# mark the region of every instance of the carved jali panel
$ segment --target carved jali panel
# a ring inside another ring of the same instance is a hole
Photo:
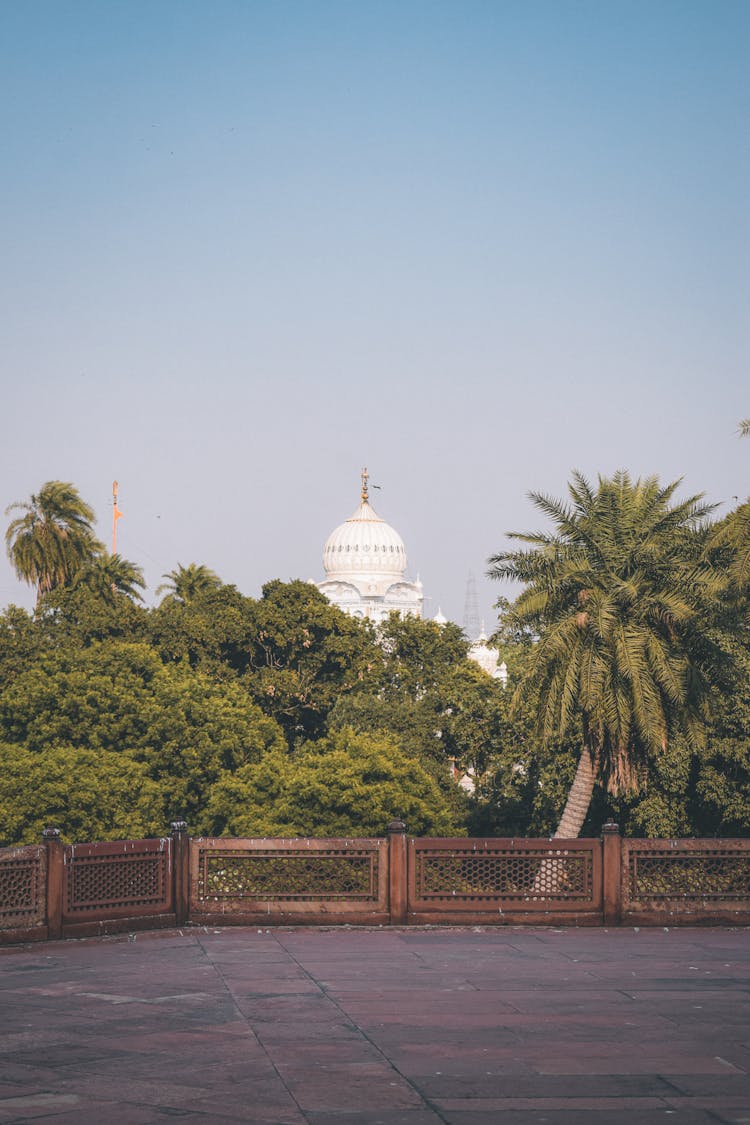
[[[43,925],[46,920],[46,847],[30,846],[0,851],[0,928],[5,929]]]
[[[592,896],[592,859],[588,852],[542,851],[514,847],[513,849],[478,851],[453,848],[445,852],[432,850],[416,852],[416,891],[419,899],[437,901],[479,901],[491,898],[518,901],[546,899],[560,901],[573,899],[590,900]]]
[[[689,851],[673,847],[630,847],[625,872],[625,903],[642,902],[656,903],[672,900],[688,901],[696,903],[713,903],[724,901],[750,900],[750,847],[727,847],[706,841],[699,848],[694,841]]]
[[[74,846],[66,850],[66,890],[64,911],[67,915],[123,907],[136,908],[154,906],[166,907],[168,898],[169,855],[167,850],[156,843],[154,849],[147,851],[133,851],[112,854],[111,846],[99,853],[88,854],[93,845],[84,852]]]
[[[198,897],[201,902],[243,899],[314,901],[377,900],[378,874],[378,851],[346,849],[283,851],[272,850],[234,851],[201,850],[199,854]]]

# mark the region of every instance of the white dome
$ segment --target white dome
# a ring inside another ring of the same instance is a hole
[[[377,515],[368,502],[368,471],[363,468],[360,505],[351,517],[333,531],[325,543],[323,558],[326,577],[317,587],[335,605],[351,616],[368,619],[376,624],[385,621],[393,611],[402,617],[411,616],[421,617],[424,600],[421,581],[411,582],[406,578],[407,558],[403,541],[396,531]]]
[[[364,486],[360,505],[352,516],[334,530],[324,545],[323,562],[327,579],[344,579],[349,575],[361,578],[366,575],[371,575],[381,582],[385,579],[391,582],[402,580],[407,569],[407,559],[403,541],[396,531],[376,514],[368,500],[366,486]]]

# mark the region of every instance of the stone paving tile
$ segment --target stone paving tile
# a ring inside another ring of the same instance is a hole
[[[191,1104],[192,1112],[202,1115],[198,1120],[205,1121],[229,1119],[255,1123],[259,1125],[306,1125],[307,1120],[306,1116],[295,1102],[279,1083],[277,1090],[270,1094],[263,1090],[249,1090],[239,1094],[233,1092],[215,1091],[205,1097],[195,1099]]]
[[[657,1016],[652,1017],[650,1021],[644,1018],[613,1021],[611,1017],[580,1016],[552,1017],[545,1020],[525,1014],[513,1014],[503,1019],[503,1026],[517,1041],[531,1045],[559,1043],[562,1035],[567,1043],[616,1043],[621,1046],[636,1047],[652,1044],[662,1046],[667,1036],[673,1042],[682,1040],[691,1041],[695,1038],[675,1027],[674,1022]]]
[[[225,1061],[233,1058],[247,1060],[263,1056],[263,1052],[251,1030],[246,1027],[239,1033],[226,1035],[223,1031],[210,1034],[181,1030],[169,1030],[156,1033],[146,1033],[136,1036],[120,1038],[99,1042],[112,1047],[112,1058],[118,1043],[132,1054],[152,1054],[158,1050],[160,1054],[180,1058],[191,1057],[200,1059],[202,1065],[217,1061]]]
[[[624,1097],[665,1097],[677,1092],[667,1079],[655,1073],[634,1075],[590,1074],[540,1075],[527,1071],[526,1075],[520,1074],[510,1059],[505,1067],[495,1068],[489,1073],[411,1075],[410,1079],[423,1096],[432,1101],[460,1098],[470,1099],[524,1096],[534,1101],[538,1097],[565,1099],[573,1097],[601,1098]]]
[[[283,1024],[270,1022],[264,1026],[258,1024],[256,1031],[262,1043],[269,1048],[272,1043],[281,1044],[288,1041],[297,1042],[300,1035],[300,1028],[305,1026],[305,1031],[312,1042],[336,1042],[341,1041],[348,1042],[354,1037],[358,1038],[361,1034],[360,1030],[352,1023],[331,1021],[306,1027],[302,1021],[297,1023],[290,1021]]]
[[[89,1101],[106,1100],[151,1105],[158,1105],[178,1109],[189,1108],[197,1096],[210,1092],[202,1087],[199,1091],[182,1083],[176,1083],[169,1078],[155,1076],[149,1080],[141,1077],[139,1072],[126,1069],[118,1075],[113,1073],[101,1074],[89,1072],[69,1072],[60,1079],[59,1088],[67,1094],[74,1095],[84,1104]]]
[[[56,1084],[63,1086],[77,1086],[79,1080],[102,1081],[111,1077],[118,1079],[124,1073],[139,1081],[150,1081],[178,1083],[181,1089],[185,1087],[201,1087],[213,1088],[213,1084],[220,1082],[233,1085],[264,1080],[271,1074],[273,1079],[273,1069],[267,1057],[252,1059],[238,1058],[216,1062],[204,1063],[202,1059],[199,1065],[187,1063],[184,1057],[171,1056],[156,1050],[152,1055],[132,1061],[126,1066],[113,1060],[93,1061],[60,1073]]]
[[[386,1109],[385,1108],[337,1112],[333,1114],[329,1111],[318,1112],[310,1111],[305,1114],[309,1125],[444,1125],[445,1117],[430,1109]]]
[[[663,1052],[623,1058],[621,1053],[615,1049],[605,1055],[592,1055],[587,1058],[572,1059],[561,1054],[557,1056],[538,1055],[535,1064],[540,1074],[553,1075],[631,1075],[636,1077],[654,1072],[664,1075],[670,1079],[675,1070],[692,1064],[697,1073],[728,1075],[725,1059],[709,1058],[697,1051],[693,1054],[673,1052],[669,1054]]]
[[[576,1014],[582,1012],[594,1014],[609,1014],[612,1019],[625,1019],[634,1006],[633,998],[620,991],[600,989],[592,993],[585,993],[575,989],[566,990],[551,986],[537,991],[519,989],[511,991],[506,989],[497,992],[498,1002],[505,1003],[518,1012],[541,1016],[548,1014],[556,1016]]]
[[[314,1019],[334,1008],[326,993],[319,989],[308,994],[292,994],[282,993],[274,995],[259,997],[242,997],[248,1008],[253,1008],[258,1014],[266,1014],[269,1018],[282,1019],[302,1013],[308,1018]]]
[[[519,1097],[508,1097],[468,1099],[440,1099],[436,1103],[440,1110],[449,1116],[455,1111],[464,1111],[481,1106],[483,1111],[493,1110],[499,1115],[509,1110],[531,1110],[542,1113],[548,1110],[558,1110],[562,1107],[560,1097]],[[596,1111],[616,1109],[642,1112],[644,1110],[659,1110],[663,1112],[670,1107],[665,1098],[645,1096],[641,1097],[580,1097],[572,1096],[565,1099],[565,1109],[571,1111]]]
[[[276,1065],[285,1064],[302,1068],[333,1063],[360,1062],[382,1062],[383,1054],[376,1046],[360,1035],[356,1035],[347,1040],[338,1040],[334,1042],[309,1042],[305,1040],[274,1042],[266,1042],[264,1046],[268,1056]],[[300,1028],[297,1034],[302,1034]]]
[[[485,1109],[467,1104],[465,1109],[454,1107],[444,1118],[448,1125],[619,1125],[671,1125],[716,1125],[719,1121],[726,1125],[735,1125],[727,1118],[717,1117],[713,1111],[700,1108],[680,1110],[678,1118],[675,1110],[667,1107],[621,1108],[617,1106],[585,1110],[580,1108],[528,1109],[500,1109],[495,1106]]]
[[[458,1057],[462,1051],[472,1048],[476,1043],[477,1035],[469,1029],[459,1032],[429,1027],[412,1028],[408,1027],[366,1029],[368,1036],[389,1058],[396,1060],[407,1056],[413,1046],[422,1049],[422,1058],[427,1053],[441,1062],[446,1058]],[[515,1058],[519,1055],[516,1037],[508,1034],[504,1028],[481,1031],[481,1040],[496,1057],[508,1049]],[[525,1065],[519,1059],[519,1066]]]
[[[129,1052],[120,1049],[113,1051],[108,1047],[103,1047],[96,1041],[84,1041],[76,1039],[72,1042],[52,1045],[44,1043],[36,1050],[31,1049],[13,1054],[8,1058],[0,1061],[0,1077],[7,1073],[6,1067],[7,1063],[23,1064],[31,1070],[40,1063],[40,1054],[43,1066],[47,1069],[53,1071],[57,1068],[86,1063],[99,1059],[118,1059],[123,1066],[133,1057]]]
[[[297,965],[276,961],[266,961],[261,965],[252,962],[240,963],[236,961],[222,962],[217,961],[216,965],[219,969],[223,978],[229,981],[248,981],[255,982],[268,980],[297,982],[309,979],[308,975]]]
[[[409,1108],[423,1108],[424,1103],[413,1087],[385,1062],[340,1065],[328,1064],[305,1068],[279,1065],[279,1073],[293,1096],[303,1110],[358,1110],[364,1107],[396,1109]]]
[[[4,1098],[0,1103],[0,1121],[31,1120],[44,1117],[59,1111],[78,1110],[82,1102],[78,1095],[59,1092],[38,1091],[38,1092]]]
[[[702,1096],[699,1101],[702,1108],[716,1111],[731,1115],[742,1115],[746,1120],[750,1119],[750,1099],[747,1095],[743,1096],[734,1096],[725,1094]],[[677,1110],[694,1108],[696,1101],[696,1097],[669,1097],[665,1099],[668,1106]]]
[[[371,1038],[400,1066],[419,1066],[422,1061],[438,1057],[444,1070],[447,1059],[458,1068],[488,1067],[489,1061],[509,1054],[519,1058],[522,1052],[522,1041],[516,1035],[504,1028],[495,1029],[491,1036],[482,1035],[479,1043],[475,1034],[446,1034],[443,1029],[418,1029],[421,1034],[416,1034],[413,1028],[401,1029],[398,1035],[373,1032]]]
[[[327,990],[341,992],[370,991],[380,990],[387,998],[393,998],[393,994],[403,990],[429,992],[436,988],[453,991],[477,990],[477,984],[469,974],[442,971],[438,968],[424,967],[401,967],[397,962],[387,972],[373,973],[350,974],[343,972],[319,972],[312,970],[316,980]]]
[[[703,1070],[699,1073],[683,1074],[675,1073],[669,1074],[669,1080],[677,1092],[694,1097],[699,1096],[716,1096],[723,1095],[735,1097],[744,1097],[750,1109],[750,1075],[724,1072],[720,1073],[707,1073]]]
[[[365,1000],[352,1001],[344,997],[333,996],[344,1010],[357,1013],[358,1017],[368,1011],[374,1018],[384,1017],[404,1020],[413,1015],[415,1026],[424,1022],[425,1017],[434,1016],[437,1026],[444,1020],[457,1026],[469,1019],[476,1019],[490,1024],[494,1018],[495,1023],[502,1023],[518,1014],[518,1007],[512,1002],[497,995],[482,994],[474,989],[466,992],[438,991],[423,997],[406,989],[400,998],[396,996],[389,1002],[379,999],[370,1004]]]
[[[482,1035],[485,1030],[492,1030],[502,1025],[502,1014],[512,1014],[512,1009],[500,1004],[498,1012],[490,1013],[467,1011],[456,1013],[454,1003],[452,1017],[448,1018],[451,1010],[448,1006],[423,1012],[395,1010],[385,1011],[380,1009],[375,1012],[369,1012],[365,1009],[351,1009],[347,1006],[342,1009],[364,1029],[379,1029],[388,1027],[401,1026],[416,1029],[422,1027],[433,1029],[442,1019],[446,1021],[447,1026],[444,1030],[447,1037],[448,1028],[454,1033],[465,1027],[470,1027],[474,1033]]]
[[[240,998],[251,1000],[255,999],[264,1002],[271,998],[287,995],[293,996],[302,995],[319,995],[321,986],[308,978],[301,978],[297,980],[276,980],[271,976],[262,979],[252,980],[244,979],[240,982],[227,977],[227,985],[231,987],[235,999]]]
[[[174,1119],[194,1125],[207,1125],[219,1121],[224,1125],[246,1124],[250,1120],[258,1121],[259,1125],[306,1125],[304,1118],[298,1113],[281,1114],[275,1110],[271,1110],[266,1118],[248,1118],[246,1107],[244,1112],[232,1111],[223,1112],[195,1110],[187,1107],[180,1109],[157,1105],[140,1105],[133,1103],[96,1102],[92,1101],[66,1112],[50,1114],[46,1111],[44,1116],[35,1119],[46,1125],[119,1125],[153,1125]],[[33,1119],[27,1117],[13,1119],[8,1125]],[[0,1117],[0,1121],[5,1122],[6,1118]]]

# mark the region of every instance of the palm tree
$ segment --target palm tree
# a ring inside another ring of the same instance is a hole
[[[707,544],[708,552],[719,552],[719,565],[726,577],[728,592],[733,603],[736,595],[744,597],[750,589],[750,499],[729,513],[716,527]]]
[[[597,778],[614,794],[637,790],[644,778],[648,754],[663,752],[673,731],[681,728],[693,745],[700,742],[703,730],[703,705],[708,685],[701,657],[711,651],[700,610],[713,579],[710,567],[703,569],[688,557],[697,555],[697,532],[712,509],[697,496],[672,504],[680,480],[661,488],[655,476],[633,482],[623,470],[610,479],[599,477],[596,490],[577,472],[569,486],[570,504],[531,492],[532,501],[555,525],[553,533],[512,534],[530,548],[493,555],[489,575],[526,584],[511,610],[515,624],[535,633],[529,666],[516,691],[517,702],[530,687],[539,691],[538,728],[546,741],[578,731],[582,745],[577,772],[555,836],[573,838],[580,834]]]
[[[6,533],[6,543],[8,555],[18,577],[36,588],[38,606],[43,596],[56,588],[69,584],[83,564],[88,562],[103,549],[93,532],[94,512],[70,482],[49,481],[27,502],[15,502],[6,509],[6,515],[17,509],[23,513],[11,521]]]
[[[707,544],[708,550],[718,550],[720,557],[720,564],[724,565],[730,595],[738,594],[744,596],[750,588],[750,498],[725,517],[716,527]],[[742,437],[750,437],[750,418],[739,422],[739,432]]]
[[[165,601],[177,602],[186,605],[198,598],[219,588],[222,584],[218,576],[209,568],[201,564],[190,563],[185,567],[178,563],[176,569],[162,575],[167,581],[158,587],[156,593],[166,592]]]
[[[106,551],[102,551],[79,570],[74,580],[74,585],[88,588],[109,604],[114,605],[118,596],[125,596],[135,601],[142,601],[140,590],[145,589],[145,581],[140,567],[116,553],[112,554]]]

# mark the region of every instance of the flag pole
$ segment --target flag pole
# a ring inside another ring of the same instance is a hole
[[[118,483],[115,479],[113,483],[113,515],[112,538],[112,554],[115,555],[117,551],[117,520],[122,517],[122,513],[118,507]]]

